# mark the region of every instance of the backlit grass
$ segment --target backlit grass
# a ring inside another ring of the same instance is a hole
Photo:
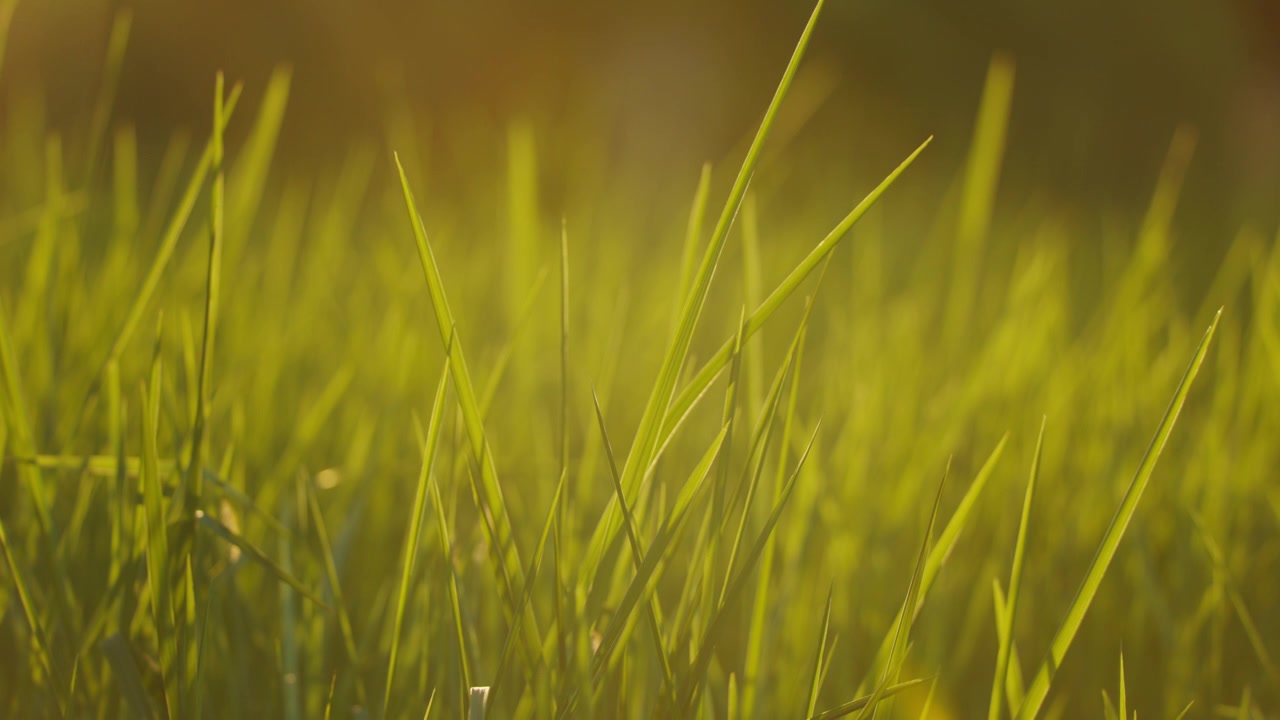
[[[385,147],[357,144],[318,178],[274,161],[291,79],[282,69],[261,92],[216,80],[206,141],[174,140],[154,159],[110,109],[130,18],[115,23],[104,85],[82,138],[22,125],[0,135],[0,169],[14,193],[0,199],[0,703],[5,717],[975,717],[1262,717],[1279,702],[1280,504],[1280,244],[1249,227],[1191,283],[1179,265],[1176,207],[1195,149],[1191,131],[1176,131],[1145,215],[1109,221],[1098,238],[1048,209],[1017,233],[998,222],[1000,169],[1015,90],[1012,58],[993,59],[966,166],[936,203],[908,207],[891,199],[923,172],[929,137],[859,188],[808,183],[771,136],[822,10],[818,3],[748,147],[685,178],[651,178],[689,191],[663,208],[575,205],[550,213],[540,205],[537,133],[513,123],[504,169],[473,168],[489,197],[442,208],[425,192],[433,170],[394,132]],[[17,144],[44,148],[41,164],[15,164]],[[786,182],[753,188],[786,168]],[[670,233],[652,235],[660,212]]]

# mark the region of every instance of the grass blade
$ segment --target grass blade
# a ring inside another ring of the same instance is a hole
[[[524,573],[491,450],[485,436],[482,412],[475,393],[461,343],[455,336],[455,323],[445,292],[443,282],[426,234],[425,227],[416,209],[416,203],[403,167],[397,156],[396,161],[404,197],[439,331],[449,356],[453,385],[461,407],[471,450],[480,468],[480,486],[486,510],[492,515],[496,535],[493,539],[507,575],[514,580],[515,587],[522,588],[525,582]],[[535,653],[540,652],[540,632],[531,606],[525,610],[530,615],[526,620],[526,641]],[[513,596],[507,599],[514,605]]]
[[[874,719],[878,703],[891,683],[896,681],[902,661],[897,658],[896,651],[899,644],[907,645],[916,614],[907,612],[916,606],[922,582],[923,571],[937,518],[943,490],[949,475],[951,463],[949,459],[934,501],[926,531],[911,577],[901,611],[904,620],[899,623],[884,667],[882,679],[872,695],[869,703],[859,714],[859,719],[869,712]],[[906,655],[905,649],[902,658]]]
[[[893,696],[924,683],[925,679],[915,679],[910,681],[894,684],[883,689],[878,699],[871,695],[864,696],[847,702],[811,717],[810,720],[833,720],[837,718],[844,717],[863,710],[877,702]]]
[[[265,569],[279,581],[291,587],[320,608],[327,611],[332,609],[313,591],[264,552],[242,536],[233,532],[219,521],[201,511],[197,511],[197,521],[200,526],[222,540],[238,548]]]
[[[1004,696],[1014,634],[1017,606],[1020,589],[1030,515],[1040,468],[1045,428],[1047,421],[1046,417],[1042,422],[1033,457],[1031,473],[1026,490],[1016,543],[1007,599],[1004,603],[999,621],[1003,629],[999,634],[1001,639],[993,681],[988,716],[990,720],[999,720],[1001,713],[1001,702]]]
[[[693,710],[700,690],[705,681],[707,671],[720,630],[720,626],[726,617],[724,609],[729,606],[741,591],[750,575],[790,498],[821,427],[822,422],[818,422],[793,472],[776,500],[768,518],[744,558],[742,568],[729,586],[715,612],[708,622],[698,646],[694,661],[683,682],[678,698],[682,712],[687,714]]]
[[[698,269],[690,281],[690,287],[682,302],[679,322],[642,415],[632,447],[623,466],[622,483],[627,496],[633,495],[642,479],[642,475],[659,443],[660,432],[668,415],[676,385],[688,354],[689,348],[729,231],[755,169],[763,146],[802,59],[823,6],[823,0],[818,0],[779,83],[753,141],[739,170]],[[599,558],[591,558],[585,566],[593,571]],[[615,526],[611,520],[604,533],[611,536]]]
[[[915,160],[932,141],[931,136],[919,146],[845,217],[791,272],[748,317],[743,341],[749,341],[830,253],[856,223]],[[681,416],[719,375],[731,361],[734,339],[730,337],[698,371],[667,408],[664,425],[669,425],[672,418]]]
[[[433,467],[441,428],[450,368],[447,356],[438,382],[429,422],[425,447],[410,517],[410,527],[404,541],[402,569],[394,616],[390,650],[382,706],[382,717],[389,715],[391,693],[402,632],[402,625],[407,604],[413,570],[421,540],[421,530],[428,495],[427,484]]]
[[[826,648],[830,624],[834,587],[829,590],[824,612],[819,639],[816,649],[813,663],[805,713],[805,717],[812,717],[815,713],[821,682],[824,652]]]
[[[929,553],[921,579],[920,592],[913,616],[919,614],[936,578],[956,544],[969,519],[970,514],[1002,455],[1008,439],[1007,432],[988,457]],[[886,663],[898,626],[902,621],[903,614],[901,610],[882,641],[875,660],[863,685],[867,684]]]
[[[1053,640],[1048,654],[1027,690],[1025,699],[1017,715],[1018,720],[1029,720],[1038,714],[1048,693],[1051,682],[1078,630],[1138,505],[1204,359],[1222,313],[1220,309],[1202,339],[1192,360],[1183,376],[1129,487],[1099,546],[1096,554]]]

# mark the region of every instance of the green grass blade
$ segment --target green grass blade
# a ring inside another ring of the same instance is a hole
[[[661,561],[682,525],[695,498],[701,491],[726,438],[728,427],[724,426],[687,479],[666,516],[658,533],[650,544],[641,567],[637,571],[601,638],[600,643],[592,662],[594,672],[598,672],[610,662],[622,633],[637,605],[651,590],[651,584]]]
[[[755,169],[763,146],[802,59],[823,5],[823,0],[818,0],[779,83],[750,148],[739,170],[699,267],[690,282],[690,289],[683,299],[679,322],[646,405],[631,449],[622,469],[623,487],[627,495],[633,495],[656,448],[679,376],[686,360],[693,335],[731,226]],[[592,558],[587,565],[588,569],[594,569],[596,562]],[[611,522],[605,534],[612,534],[613,526]]]
[[[214,164],[214,147],[215,141],[212,137],[190,179],[175,211],[166,227],[156,254],[141,285],[133,295],[123,323],[113,342],[108,358],[108,362],[119,359],[136,329],[152,297],[186,227],[187,222],[199,198],[200,192]],[[213,136],[220,138],[230,120],[241,93],[241,86],[237,85],[232,88],[222,108],[221,125],[214,129]]]
[[[431,493],[445,562],[448,569],[449,580],[448,587],[451,614],[454,627],[455,649],[459,666],[459,708],[467,707],[470,693],[470,679],[471,673],[466,648],[465,633],[457,584],[457,580],[453,557],[453,546],[450,536],[442,498],[437,484],[429,477],[428,482]]]
[[[622,485],[598,396],[593,388],[592,392],[595,413],[617,499],[624,518],[623,525],[630,548],[635,569],[638,573],[644,562],[645,552],[639,535],[640,530],[624,495]],[[665,650],[661,629],[662,625],[661,610],[656,597],[651,596],[645,608],[646,619],[654,644],[655,652],[659,659],[663,674],[663,693],[674,691],[675,681]]]
[[[141,392],[143,456],[142,483],[144,500],[145,546],[152,611],[156,626],[156,634],[161,656],[160,664],[164,685],[165,716],[174,717],[175,708],[172,704],[177,700],[175,670],[173,650],[176,644],[174,611],[170,585],[171,561],[169,552],[165,510],[157,459],[156,430],[160,407],[159,396],[161,369],[158,359],[153,364],[150,390],[144,387]]]
[[[402,632],[402,625],[407,605],[414,565],[421,540],[421,532],[428,494],[427,485],[434,463],[441,428],[450,371],[450,361],[446,357],[433,401],[421,466],[411,512],[409,530],[405,538],[402,551],[403,559],[392,630],[391,642],[382,707],[382,717],[389,716],[391,691],[394,679]]]
[[[709,195],[712,169],[710,163],[704,163],[701,169],[698,182],[688,220],[681,256],[681,266],[679,290],[682,298],[689,292],[700,239],[702,235]]]
[[[344,650],[347,655],[347,661],[354,667],[359,666],[360,659],[346,603],[344,599],[332,545],[313,482],[308,480],[305,484],[308,509],[320,546],[327,581],[333,594],[334,603],[337,609]]]
[[[823,660],[829,632],[834,588],[830,588],[828,593],[818,643],[816,647],[811,673],[811,678],[808,691],[806,709],[804,717],[811,717],[815,714],[821,683]]]
[[[49,677],[50,689],[58,709],[59,716],[64,716],[68,705],[68,700],[65,696],[60,673],[56,670],[46,638],[38,619],[23,575],[20,571],[13,556],[4,524],[0,520],[0,548],[3,552],[7,569],[29,630],[32,634],[38,661]],[[0,458],[3,458],[3,433],[0,433]]]
[[[1003,156],[1014,86],[1014,64],[1012,58],[997,53],[990,61],[967,164],[951,273],[952,282],[945,326],[953,340],[962,337],[971,327],[972,313],[985,261],[984,244],[993,212]]]
[[[1194,700],[1192,700],[1181,710],[1175,718],[1175,720],[1184,720],[1188,716],[1190,711],[1194,704]]]
[[[226,542],[240,549],[250,558],[260,565],[279,581],[289,586],[320,608],[326,611],[332,610],[318,595],[259,548],[242,536],[234,532],[219,521],[199,510],[196,518],[199,526]]]
[[[1001,703],[1004,696],[1013,641],[1018,600],[1020,591],[1029,522],[1041,461],[1045,428],[1047,421],[1046,417],[1042,422],[1033,457],[1031,472],[1026,489],[1016,542],[1007,600],[1003,604],[1003,608],[999,621],[1002,627],[1000,632],[1001,644],[998,650],[989,706],[988,720],[999,720],[1002,712]]]
[[[972,511],[1003,453],[1008,437],[1007,432],[989,455],[931,550],[926,560],[914,615],[918,615],[938,575],[957,543],[961,533],[966,526]],[[874,676],[886,663],[894,637],[904,615],[901,610],[882,640],[876,659],[863,683],[868,685]]]
[[[908,610],[916,607],[923,579],[923,571],[937,518],[943,490],[950,472],[951,462],[949,458],[937,491],[922,544],[915,563],[901,610],[903,620],[897,626],[880,682],[872,694],[870,703],[859,713],[859,719],[869,713],[874,718],[878,704],[887,688],[896,681],[902,662],[897,653],[898,645],[908,645],[915,615]],[[901,657],[907,656],[905,649]]]
[[[766,298],[748,318],[744,340],[750,340],[830,253],[856,223],[915,160],[931,142],[929,137],[918,147],[844,218],[791,272]],[[698,371],[667,408],[665,424],[670,424],[670,419],[682,415],[708,385],[714,382],[731,360],[734,340],[730,338]]]
[[[810,720],[833,720],[837,718],[844,717],[863,710],[877,702],[881,701],[924,683],[925,679],[914,679],[909,681],[895,684],[884,688],[878,699],[871,695],[864,696],[847,702],[811,717]]]
[[[1202,339],[1192,360],[1183,376],[1129,487],[1099,546],[1096,554],[1053,640],[1048,654],[1027,690],[1025,700],[1017,715],[1020,720],[1030,720],[1038,714],[1048,693],[1051,682],[1078,630],[1130,522],[1183,406],[1195,378],[1199,371],[1223,311],[1219,310]]]
[[[527,576],[529,580],[523,592],[513,624],[507,635],[490,691],[490,702],[494,702],[493,698],[501,687],[520,632],[519,625],[524,616],[524,608],[532,600],[533,588],[540,570],[547,542],[562,511],[567,483],[567,471],[558,484],[533,556]]]
[[[694,708],[699,693],[704,683],[714,648],[721,632],[720,626],[728,615],[723,611],[737,598],[750,576],[752,571],[790,498],[821,427],[821,421],[816,426],[792,474],[777,498],[765,523],[744,558],[741,568],[718,605],[719,609],[710,618],[700,640],[695,658],[682,683],[681,691],[678,695],[679,706],[686,714]]]
[[[203,501],[203,463],[206,426],[209,421],[212,368],[220,306],[222,262],[224,239],[225,207],[225,182],[223,130],[225,113],[224,77],[220,72],[216,75],[211,152],[211,166],[213,181],[211,189],[210,236],[208,268],[195,414],[193,419],[187,491],[192,492],[191,507],[200,509]]]
[[[482,415],[460,341],[454,337],[455,322],[445,294],[444,285],[403,167],[396,157],[403,194],[441,338],[449,354],[453,385],[461,407],[471,450],[480,468],[480,485],[486,510],[492,515],[496,536],[494,540],[506,574],[513,579],[516,588],[524,586],[523,570],[491,450],[485,436]],[[531,615],[526,621],[526,640],[534,651],[541,647],[538,626],[531,606],[526,611]]]

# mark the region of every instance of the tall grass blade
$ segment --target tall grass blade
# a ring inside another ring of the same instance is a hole
[[[870,703],[859,713],[859,719],[869,713],[874,718],[878,704],[887,688],[896,681],[901,668],[902,661],[897,654],[897,648],[901,645],[905,647],[901,657],[905,658],[915,615],[910,609],[916,607],[922,583],[923,570],[936,523],[943,490],[950,472],[951,461],[949,458],[937,491],[923,541],[914,566],[902,608],[903,621],[899,623],[890,649],[879,685],[872,694]]]
[[[433,468],[441,428],[450,371],[450,360],[446,357],[433,401],[421,466],[411,512],[409,530],[404,541],[402,567],[393,621],[391,642],[382,707],[382,717],[390,715],[390,700],[401,640],[403,624],[417,552],[421,542],[421,532],[428,494],[428,481]]]
[[[821,683],[824,653],[826,649],[830,623],[834,588],[829,589],[821,626],[821,630],[816,648],[808,692],[806,708],[804,717],[811,717],[815,714]]]
[[[1001,702],[1004,697],[1013,642],[1018,601],[1020,591],[1030,515],[1040,468],[1045,428],[1047,421],[1046,417],[1042,422],[1033,457],[1031,473],[1026,489],[1015,549],[1007,599],[1004,603],[999,621],[1003,629],[999,634],[1001,639],[992,687],[988,714],[989,720],[999,720],[1002,713]]]
[[[1077,632],[1130,522],[1189,393],[1192,384],[1199,371],[1222,314],[1221,308],[1203,337],[1191,362],[1183,376],[1129,487],[1099,546],[1096,554],[1051,644],[1049,652],[1027,690],[1025,699],[1017,715],[1018,720],[1030,720],[1038,714],[1048,693],[1053,678]]]
[[[480,486],[487,514],[491,514],[496,533],[494,540],[506,574],[514,580],[515,587],[522,588],[525,582],[524,573],[491,450],[485,436],[482,414],[469,373],[461,342],[454,337],[455,323],[444,289],[443,282],[403,167],[396,157],[403,194],[441,338],[449,354],[453,385],[460,404],[471,450],[480,470]],[[540,633],[531,605],[526,611],[530,616],[525,620],[526,640],[534,651],[540,649]],[[514,604],[515,597],[508,599]]]
[[[668,413],[675,387],[687,357],[695,328],[701,313],[728,234],[756,167],[763,146],[802,59],[823,6],[823,0],[818,0],[779,83],[754,139],[739,170],[698,269],[690,281],[690,287],[681,304],[680,319],[645,407],[632,447],[623,466],[622,475],[625,494],[632,495],[642,479],[642,475],[659,443],[660,432]],[[594,569],[598,560],[594,558],[587,562],[588,570]],[[612,534],[614,527],[612,520],[606,530],[607,536]]]

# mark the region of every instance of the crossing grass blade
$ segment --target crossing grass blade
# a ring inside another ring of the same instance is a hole
[[[1002,627],[998,633],[1001,643],[998,650],[989,706],[988,720],[999,720],[1002,713],[1001,702],[1005,695],[1014,635],[1018,600],[1020,591],[1030,515],[1039,473],[1047,417],[1042,422],[1034,452],[1031,471],[1026,490],[1015,548],[1008,595],[998,619]]]
[[[433,401],[421,467],[411,511],[409,530],[405,537],[402,552],[403,556],[399,587],[394,614],[391,641],[382,706],[382,717],[390,715],[390,701],[402,633],[402,626],[410,591],[410,584],[421,538],[421,532],[428,494],[427,486],[434,464],[441,428],[450,371],[450,361],[446,358]]]
[[[896,682],[906,650],[899,657],[896,652],[899,645],[908,645],[915,616],[909,609],[916,607],[922,582],[923,571],[937,518],[943,490],[950,472],[951,461],[949,458],[937,491],[924,537],[911,576],[901,612],[903,619],[897,626],[880,682],[871,696],[871,700],[860,712],[858,717],[862,718],[869,712],[873,719],[879,703],[886,689]]]
[[[958,542],[961,533],[966,526],[975,505],[1003,453],[1008,437],[1007,432],[997,444],[980,469],[936,542],[931,549],[925,562],[918,598],[913,616],[918,615],[939,573]],[[882,640],[876,659],[863,682],[865,688],[886,663],[898,626],[902,623],[903,613],[901,609]]]
[[[623,526],[625,530],[636,572],[643,566],[645,553],[640,537],[640,530],[625,497],[598,396],[593,387],[592,394],[595,413],[617,499],[624,518]],[[656,597],[650,596],[645,608],[645,617],[663,673],[663,694],[674,692],[675,681],[670,664],[665,651],[665,645],[662,635],[662,619],[661,609]]]
[[[740,594],[789,500],[821,427],[820,420],[816,425],[794,470],[775,502],[769,516],[744,557],[741,568],[717,605],[717,609],[708,620],[697,647],[695,658],[684,678],[678,695],[679,711],[685,715],[694,710],[698,696],[705,682],[707,670],[726,615],[724,611]]]
[[[884,688],[877,699],[875,695],[868,695],[851,700],[813,716],[808,720],[833,720],[853,714],[864,710],[872,704],[894,696],[900,693],[923,684],[926,679],[914,679],[909,681],[894,684]]]
[[[599,644],[591,660],[590,676],[595,677],[610,664],[618,647],[618,642],[638,604],[652,592],[656,574],[663,559],[681,529],[690,507],[705,486],[705,482],[727,436],[728,426],[723,426],[718,434],[684,483],[649,547],[642,564],[636,572],[601,637]],[[562,717],[566,717],[575,706],[571,699],[563,704]],[[588,688],[578,687],[571,692],[571,698],[587,692]]]
[[[1189,393],[1192,384],[1200,369],[1222,314],[1221,308],[1207,330],[1182,378],[1146,452],[1098,548],[1094,558],[1051,644],[1049,652],[1027,690],[1025,699],[1017,714],[1018,720],[1030,720],[1037,716],[1042,707],[1057,669],[1060,665],[1078,630],[1130,522]]]
[[[627,497],[634,494],[656,448],[680,374],[687,358],[693,335],[704,305],[730,229],[754,172],[766,139],[803,57],[823,6],[823,0],[818,0],[779,83],[754,139],[738,172],[699,266],[690,281],[690,288],[681,301],[681,310],[675,333],[666,351],[662,365],[645,406],[633,443],[622,470],[622,485]],[[614,505],[611,501],[605,535],[612,535],[616,521],[612,519]],[[600,559],[593,557],[586,561],[587,570],[594,570]],[[599,546],[598,539],[593,539],[592,547]]]
[[[424,224],[416,209],[416,203],[405,172],[397,155],[396,161],[405,202],[429,292],[439,334],[449,356],[453,386],[461,408],[471,451],[480,469],[480,487],[484,504],[481,514],[491,514],[495,532],[494,542],[506,575],[512,579],[514,588],[523,588],[525,583],[524,573],[492,453],[484,432],[483,417],[470,376],[461,341],[455,337],[456,324],[446,296],[441,276],[427,237]],[[531,652],[540,653],[540,634],[536,617],[531,605],[524,611],[530,615],[523,624]],[[512,595],[507,600],[514,605],[515,599]]]
[[[916,159],[932,141],[931,136],[919,146],[828,233],[748,317],[743,340],[749,341],[820,264],[885,192]],[[713,383],[730,361],[733,353],[733,338],[729,338],[703,365],[671,402],[667,409],[663,425],[668,425],[672,418],[682,415],[708,385]]]
[[[555,492],[533,556],[530,561],[531,565],[527,576],[529,580],[524,590],[513,621],[513,626],[508,632],[494,677],[494,681],[490,688],[489,703],[495,703],[494,698],[503,686],[516,643],[521,634],[519,626],[524,616],[524,608],[532,599],[534,585],[539,574],[547,543],[559,516],[563,509],[564,497],[567,484],[567,472],[562,475]]]

